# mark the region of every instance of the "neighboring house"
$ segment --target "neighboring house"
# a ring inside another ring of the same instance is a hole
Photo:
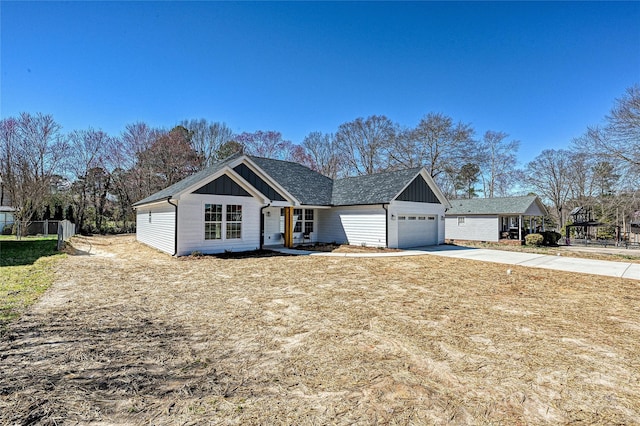
[[[524,196],[520,197],[488,198],[459,199],[450,201],[452,206],[445,214],[446,241],[474,241],[497,242],[502,239],[522,240],[526,234],[544,229],[543,217],[547,215],[546,208],[537,196]]]
[[[195,251],[206,253],[218,253],[226,251],[246,251],[271,246],[284,245],[288,247],[307,242],[345,243],[378,247],[402,248],[444,243],[444,212],[450,205],[425,169],[419,168],[372,175],[333,180],[297,163],[236,154],[134,204],[137,215],[137,240],[173,255],[187,255]]]

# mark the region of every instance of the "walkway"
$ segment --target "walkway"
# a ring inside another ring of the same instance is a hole
[[[336,257],[388,257],[426,255],[432,255],[458,258],[538,268],[624,278],[640,280],[640,264],[636,263],[607,261],[569,257],[560,255],[556,256],[528,253],[475,248],[446,245],[415,248],[410,250],[394,252],[368,253],[336,253],[318,252],[281,248],[273,248],[272,250],[287,254]]]

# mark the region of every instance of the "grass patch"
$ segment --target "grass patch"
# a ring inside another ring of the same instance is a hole
[[[0,282],[0,335],[4,334],[7,324],[19,316],[25,309],[36,301],[49,287],[53,281],[53,265],[65,255],[56,251],[56,240],[31,238],[18,241],[1,239],[0,244],[0,274],[2,278]]]

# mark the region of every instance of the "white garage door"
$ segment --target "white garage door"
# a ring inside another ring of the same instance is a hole
[[[437,245],[437,215],[400,214],[398,217],[398,244],[400,248],[406,248],[430,245]]]

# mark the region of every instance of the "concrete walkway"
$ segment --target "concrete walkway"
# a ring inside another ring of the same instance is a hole
[[[318,252],[281,248],[272,249],[285,254],[336,257],[389,257],[427,255],[432,255],[475,260],[498,263],[581,273],[640,280],[640,264],[636,263],[607,261],[537,254],[465,247],[448,245],[441,245],[416,248],[409,250],[394,252],[368,253],[336,253]]]

